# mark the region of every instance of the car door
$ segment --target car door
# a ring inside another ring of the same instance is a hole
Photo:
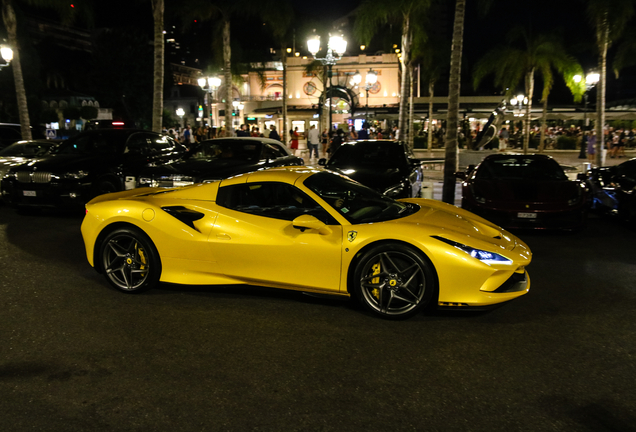
[[[220,187],[216,203],[225,209],[219,213],[209,241],[212,252],[226,275],[249,283],[287,287],[305,287],[337,292],[339,287],[342,253],[342,227],[318,204],[301,190],[290,184],[275,182],[247,183]],[[293,226],[292,221],[296,216],[309,214],[327,223],[329,229],[322,233],[312,229],[302,230]]]

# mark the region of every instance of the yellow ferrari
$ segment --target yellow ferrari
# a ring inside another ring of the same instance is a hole
[[[469,212],[439,201],[413,198],[396,201],[341,175],[307,167],[289,167],[254,172],[211,183],[198,184],[175,189],[138,189],[98,196],[87,204],[82,230],[88,261],[116,288],[125,292],[138,292],[163,282],[182,284],[247,284],[356,298],[370,311],[385,318],[407,318],[432,302],[439,307],[482,308],[511,300],[528,292],[530,282],[525,268],[531,262],[531,253],[526,244],[512,234]]]

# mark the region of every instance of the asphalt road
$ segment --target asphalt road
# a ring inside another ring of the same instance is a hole
[[[428,312],[406,321],[392,322],[372,317],[350,302],[319,300],[297,293],[246,287],[195,287],[167,285],[139,296],[115,292],[87,263],[79,230],[81,217],[62,215],[20,215],[0,205],[0,430],[5,431],[572,431],[636,431],[636,233],[611,220],[592,218],[588,230],[577,234],[520,233],[535,253],[529,270],[532,281],[530,294],[487,313]]]

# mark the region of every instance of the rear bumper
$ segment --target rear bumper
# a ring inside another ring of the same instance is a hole
[[[531,213],[537,216],[533,218],[521,217],[527,213],[522,210],[506,210],[487,208],[463,203],[461,207],[488,220],[493,223],[506,229],[572,230],[581,229],[586,226],[587,218],[587,208],[580,206],[572,209],[564,210],[550,210],[532,211]]]

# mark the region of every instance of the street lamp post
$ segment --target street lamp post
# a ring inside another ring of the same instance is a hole
[[[180,120],[180,127],[183,121],[183,117],[185,113],[185,112],[182,108],[178,108],[176,111],[177,116],[179,116]],[[184,124],[183,127],[185,126]]]
[[[201,88],[208,93],[209,109],[209,113],[208,122],[210,127],[212,127],[212,122],[214,122],[213,113],[213,103],[216,99],[216,90],[220,87],[221,83],[221,79],[217,77],[202,77],[198,79],[198,83]],[[213,119],[210,122],[210,117]]]
[[[0,69],[4,68],[10,64],[13,58],[13,53],[12,49],[8,46],[4,45],[0,45],[0,55],[5,62],[5,64],[0,65]]]
[[[584,101],[584,128],[586,132],[589,125],[589,120],[587,117],[588,93],[592,88],[594,88],[599,81],[600,77],[598,73],[593,72],[587,74],[585,78],[585,91],[583,95]],[[585,159],[586,157],[587,149],[585,148],[585,144],[584,140],[582,140],[580,153],[578,158]],[[582,75],[575,75],[573,78],[574,82],[579,83],[582,79]]]
[[[366,91],[365,118],[365,124],[368,124],[368,105],[369,93],[370,89],[374,86],[377,81],[377,73],[373,69],[369,69],[366,74],[365,79],[365,84],[362,88]],[[352,77],[352,83],[356,85],[360,84],[362,80],[361,74],[358,72]]]
[[[347,42],[341,35],[330,35],[328,46],[327,55],[323,58],[318,58],[316,56],[320,50],[320,37],[316,35],[311,37],[307,41],[308,49],[314,58],[323,64],[328,66],[328,73],[327,77],[328,81],[327,93],[329,100],[329,131],[332,127],[332,99],[331,95],[332,79],[332,68],[342,57],[346,50]]]
[[[516,117],[524,117],[525,113],[524,113],[523,109],[528,103],[528,98],[523,95],[524,94],[520,94],[511,98],[510,103],[513,107],[516,107],[517,112],[512,114]],[[517,142],[515,142],[515,147],[517,146]],[[523,132],[520,137],[520,139],[523,135]],[[510,134],[513,131],[509,131]],[[524,153],[526,150],[524,148]]]

